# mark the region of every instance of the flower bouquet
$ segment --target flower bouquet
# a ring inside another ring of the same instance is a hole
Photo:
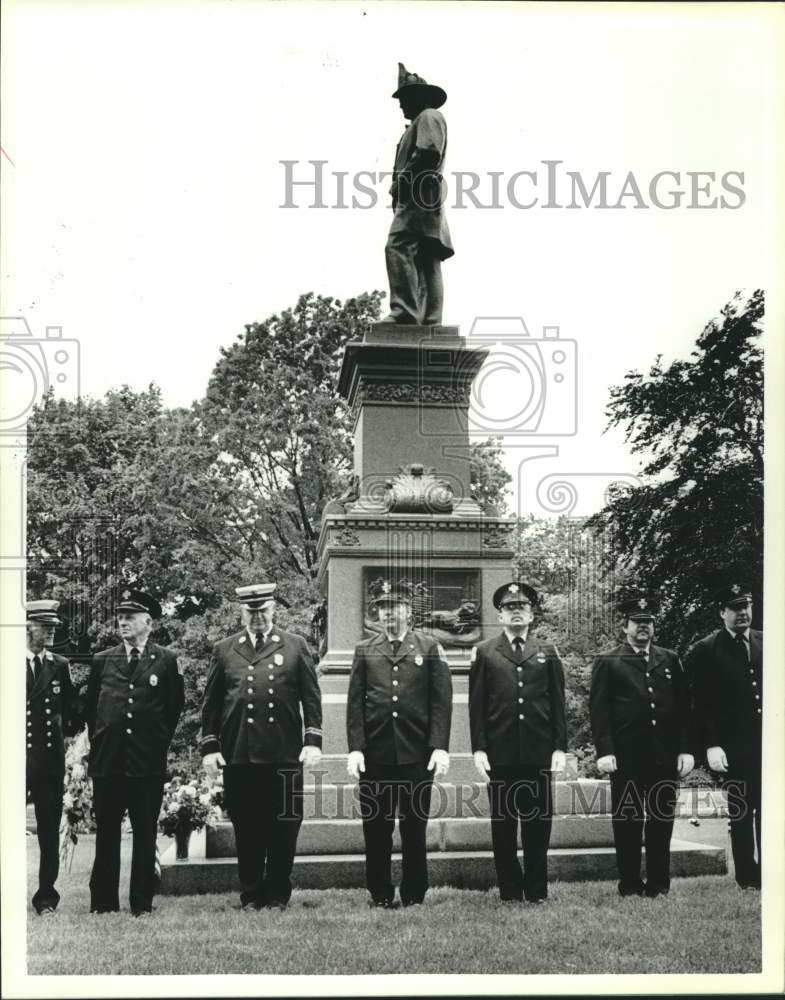
[[[165,783],[162,805],[158,823],[159,828],[164,835],[175,838],[178,859],[188,858],[188,844],[192,831],[201,829],[206,825],[215,825],[221,818],[222,813],[221,806],[223,789],[219,782],[209,786],[206,781],[193,779],[188,781],[179,776],[174,776],[170,782]]]
[[[63,807],[63,815],[60,832],[61,836],[60,854],[62,862],[70,872],[79,833],[89,833],[94,825],[92,786],[87,774],[87,764],[90,746],[86,727],[68,744],[65,755],[65,765]]]

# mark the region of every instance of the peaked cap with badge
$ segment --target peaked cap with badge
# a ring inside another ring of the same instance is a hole
[[[413,587],[410,581],[406,580],[393,581],[380,577],[370,583],[368,589],[370,607],[375,607],[381,604],[392,604],[401,603],[412,604]]]
[[[625,619],[636,620],[654,620],[659,612],[659,603],[656,597],[643,593],[636,593],[625,598],[618,603],[617,608],[618,613]]]
[[[276,604],[276,599],[274,595],[277,588],[276,583],[261,583],[235,588],[235,593],[242,607],[250,611],[260,610]]]
[[[124,587],[118,589],[115,594],[115,613],[147,613],[155,620],[160,619],[162,615],[161,604],[150,595],[140,590]]]
[[[721,608],[728,607],[732,609],[740,608],[746,606],[753,598],[752,591],[749,585],[745,582],[733,581],[724,584],[715,591],[714,598],[716,604]]]
[[[528,584],[512,581],[501,586],[494,592],[492,600],[493,605],[496,610],[501,610],[504,605],[517,602],[526,602],[530,603],[532,607],[537,607],[539,600],[538,592]]]

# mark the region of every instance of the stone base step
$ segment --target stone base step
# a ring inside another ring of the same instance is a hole
[[[236,859],[199,857],[200,844],[192,839],[191,857],[185,861],[176,861],[174,844],[167,850],[162,859],[161,893],[170,895],[239,892]],[[292,879],[295,889],[359,888],[365,885],[365,855],[359,854],[298,856],[295,861]],[[470,889],[489,889],[497,884],[491,851],[447,851],[428,854],[429,878],[431,885],[445,885]],[[617,879],[614,849],[609,847],[581,848],[554,848],[549,853],[549,879],[568,881]],[[671,846],[671,873],[673,877],[726,874],[725,848],[700,845],[673,839]],[[401,876],[400,854],[393,855],[393,881],[399,884]],[[202,853],[205,838],[200,838]]]
[[[301,826],[296,851],[302,855],[338,855],[363,853],[365,847],[361,820],[308,820]],[[491,819],[484,817],[467,817],[430,820],[426,829],[426,844],[429,851],[491,850]],[[556,816],[552,822],[551,846],[557,848],[607,847],[612,845],[613,839],[610,814],[589,816]],[[237,856],[234,832],[230,823],[225,822],[210,830],[206,840],[206,856],[212,858]],[[393,851],[400,851],[399,827],[396,823],[393,839]]]

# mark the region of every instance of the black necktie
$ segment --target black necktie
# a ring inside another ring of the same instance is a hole
[[[33,681],[37,680],[38,677],[42,668],[42,662],[39,655],[35,654],[33,658],[32,665],[32,669]]]
[[[744,658],[745,662],[749,662],[749,652],[745,638],[742,633],[737,633],[735,637],[735,641],[741,655]]]
[[[254,641],[254,647],[256,652],[259,652],[263,647],[265,643],[265,639],[263,634],[256,634]]]
[[[138,665],[140,656],[139,651],[137,647],[132,647],[130,654],[130,665],[132,673],[133,673]]]
[[[399,650],[401,645],[401,640],[392,640],[391,645],[394,656],[397,656]]]
[[[513,645],[516,662],[521,662],[523,657],[523,652],[524,642],[522,636],[515,636],[513,640]]]

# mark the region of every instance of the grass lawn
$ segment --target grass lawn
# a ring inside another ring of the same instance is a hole
[[[286,912],[241,913],[236,895],[157,897],[153,917],[137,920],[127,911],[127,880],[130,863],[130,838],[124,836],[121,914],[90,916],[88,882],[94,847],[93,837],[82,837],[70,873],[62,873],[58,885],[62,898],[57,917],[40,920],[30,908],[28,922],[28,974],[295,974],[508,973],[519,974],[760,972],[760,896],[739,890],[730,876],[675,879],[667,899],[620,899],[612,882],[552,883],[548,903],[540,907],[501,905],[496,893],[440,888],[430,890],[424,906],[388,912],[367,909],[363,890],[296,891]],[[37,846],[34,836],[28,839],[28,881],[33,892],[37,867]]]

